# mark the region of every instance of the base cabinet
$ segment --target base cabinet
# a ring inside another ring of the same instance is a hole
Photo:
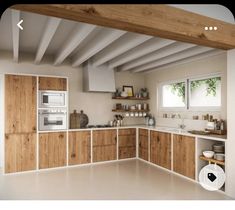
[[[65,166],[66,164],[66,132],[52,132],[50,133],[43,133],[39,134],[39,169],[51,168],[56,167]]]
[[[150,162],[151,162],[162,167],[166,168],[170,170],[171,168],[171,134],[169,133],[160,132],[156,131],[150,131]]]
[[[149,149],[148,133],[148,130],[146,129],[139,129],[139,149],[138,147],[139,158],[143,159],[147,161],[149,160],[149,151],[148,153]]]
[[[195,139],[194,137],[179,135],[173,135],[173,170],[178,173],[188,177],[192,179],[195,179]]]
[[[131,158],[136,157],[136,129],[134,128],[130,128],[132,129],[120,129],[118,135],[118,147],[119,159]]]
[[[6,134],[5,137],[5,173],[22,172],[22,171],[35,170],[36,168],[36,133],[28,133],[26,134]]]
[[[69,146],[69,157],[68,155],[69,161],[69,165],[72,165],[90,163],[91,161],[91,132],[89,131],[70,131],[68,136]]]
[[[112,129],[108,130],[94,130],[93,133],[93,162],[107,161],[112,160],[116,160],[117,158],[117,133],[116,129]]]

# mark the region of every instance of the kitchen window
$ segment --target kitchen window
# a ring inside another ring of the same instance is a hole
[[[206,110],[210,110],[220,109],[221,105],[221,75],[213,75],[213,76],[197,78],[190,78],[183,80],[165,83],[160,85],[160,105],[161,109],[178,110]]]

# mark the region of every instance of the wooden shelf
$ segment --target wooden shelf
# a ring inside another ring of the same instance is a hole
[[[113,109],[112,112],[149,112],[149,110],[119,110]]]
[[[116,99],[127,100],[149,100],[149,97],[143,97],[139,98],[135,97],[112,97],[112,99]]]
[[[224,167],[225,163],[226,162],[222,161],[216,160],[212,158],[207,158],[202,155],[199,157],[201,160],[209,161],[207,162],[215,163],[219,165],[223,165]]]

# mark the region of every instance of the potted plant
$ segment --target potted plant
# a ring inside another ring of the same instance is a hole
[[[147,98],[148,96],[148,92],[147,88],[141,88],[140,92],[141,92],[142,97]]]

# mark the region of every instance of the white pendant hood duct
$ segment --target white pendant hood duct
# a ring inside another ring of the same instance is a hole
[[[97,66],[94,65],[89,61],[83,65],[83,88],[84,92],[115,92],[115,80],[114,69],[109,67],[108,68],[108,64]]]

